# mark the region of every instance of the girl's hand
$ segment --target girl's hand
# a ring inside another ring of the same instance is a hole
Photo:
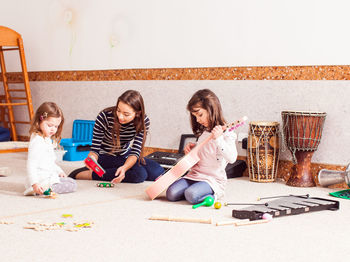
[[[190,142],[186,144],[184,148],[184,153],[187,154],[197,145],[194,143]]]
[[[212,131],[211,133],[212,133],[214,139],[216,139],[222,135],[223,134],[223,130],[222,126],[218,125],[219,126],[215,126]]]
[[[42,195],[44,191],[44,189],[38,184],[33,184],[32,186],[35,193],[39,195]]]
[[[88,155],[88,157],[90,157],[97,161],[98,159],[98,155],[96,153],[92,152],[91,151]],[[93,172],[94,170],[86,164],[85,165],[89,170]],[[85,161],[84,162],[85,164]]]
[[[64,173],[60,173],[59,176],[60,177],[65,178],[63,177],[67,177],[68,176]]]
[[[117,170],[115,174],[116,178],[115,178],[110,182],[114,184],[121,183],[124,178],[125,178],[125,174],[126,170],[125,166],[120,166]]]

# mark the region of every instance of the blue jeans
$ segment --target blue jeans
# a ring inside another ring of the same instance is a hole
[[[145,180],[149,181],[153,181],[164,172],[164,169],[156,162],[152,160],[144,158],[144,160],[147,162],[144,164],[136,162],[133,167],[126,171],[125,176],[122,182],[133,183],[140,183],[145,181]],[[92,174],[92,179],[94,180],[107,181],[112,181],[115,177],[116,170],[125,163],[127,156],[116,156],[103,154],[105,155],[99,155],[98,162],[106,171],[104,175],[100,178],[94,171]]]
[[[211,195],[213,197],[214,192],[208,183],[204,181],[195,181],[183,178],[181,178],[173,183],[166,191],[166,196],[169,201],[179,201],[185,199],[192,204],[197,204],[203,201],[206,197]]]

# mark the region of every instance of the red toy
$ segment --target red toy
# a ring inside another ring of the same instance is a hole
[[[93,157],[88,156],[84,161],[86,164],[88,166],[93,169],[93,170],[98,176],[102,177],[105,172],[105,171],[97,162]]]

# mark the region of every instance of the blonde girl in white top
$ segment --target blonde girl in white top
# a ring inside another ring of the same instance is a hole
[[[25,185],[26,189],[23,195],[41,195],[49,188],[56,193],[67,193],[76,191],[77,185],[75,180],[67,177],[63,170],[55,163],[56,159],[54,148],[60,140],[64,119],[62,111],[54,102],[44,102],[37,110],[32,121],[31,127],[29,132],[31,136],[28,150],[27,171],[27,176]]]

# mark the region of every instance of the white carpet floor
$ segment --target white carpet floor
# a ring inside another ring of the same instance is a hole
[[[11,173],[5,177],[0,177],[0,222],[12,222],[12,224],[0,224],[0,261],[46,261],[162,261],[166,262],[195,261],[332,261],[347,259],[349,242],[350,201],[331,197],[327,193],[337,190],[326,188],[297,188],[286,186],[283,181],[272,183],[260,183],[250,182],[248,177],[229,179],[225,199],[221,202],[256,203],[258,197],[294,194],[308,194],[312,197],[319,197],[340,201],[340,209],[336,211],[322,211],[290,216],[275,218],[269,223],[237,227],[233,226],[215,226],[216,221],[239,221],[232,217],[232,210],[244,207],[223,207],[219,210],[212,207],[201,207],[194,210],[184,201],[173,203],[166,201],[163,196],[151,202],[144,191],[151,182],[136,184],[120,184],[113,188],[96,188],[96,181],[78,181],[78,191],[71,194],[59,195],[55,200],[41,197],[26,197],[22,195],[24,188],[26,153],[0,154],[0,167],[9,167]],[[23,228],[30,222],[54,223],[64,222],[71,226],[73,222],[94,221],[93,228],[84,228],[75,233],[61,229],[46,231],[37,231]],[[183,222],[154,221],[147,219],[155,214],[169,216],[199,218],[212,218],[214,224],[187,223]],[[82,166],[82,162],[64,162],[59,163],[68,174],[74,168]],[[62,214],[72,214],[73,218],[62,218]]]

